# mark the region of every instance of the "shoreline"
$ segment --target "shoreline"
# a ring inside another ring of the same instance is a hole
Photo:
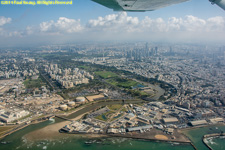
[[[206,146],[210,149],[208,150],[213,150],[213,148],[210,148],[212,147],[208,144],[207,143],[205,140],[208,138],[212,137],[216,137],[225,136],[225,133],[216,133],[212,134],[207,134],[202,137],[202,141],[204,144]]]
[[[9,131],[5,131],[7,132],[5,133],[4,134],[0,136],[0,140],[1,140],[5,137],[14,133],[15,132],[20,130],[30,125],[28,124],[27,124],[23,125],[24,126],[17,128],[19,127],[16,127],[17,129],[14,128]]]
[[[62,137],[63,137],[66,135],[70,136],[74,136],[78,135],[80,136],[89,138],[112,137],[129,138],[134,139],[145,140],[156,141],[169,142],[184,143],[192,145],[194,147],[191,141],[182,133],[181,134],[179,130],[176,132],[180,135],[175,139],[170,138],[172,137],[171,135],[167,135],[165,134],[161,131],[153,132],[155,131],[144,134],[139,134],[135,136],[130,134],[125,135],[115,134],[106,134],[86,133],[82,134],[76,133],[61,133],[59,132],[60,128],[61,128],[69,123],[71,121],[64,121],[59,123],[58,123],[46,126],[46,127],[36,130],[25,135],[23,136],[28,140],[33,140],[52,139],[56,139]],[[81,115],[71,120],[76,120],[80,119],[83,115]],[[166,136],[167,138],[168,139],[164,139],[163,136]],[[161,139],[160,137],[161,135]]]
[[[182,132],[185,132],[191,130],[205,127],[216,126],[225,126],[225,123],[217,123],[215,124],[203,125],[199,126],[191,127],[180,129],[178,129]]]
[[[0,140],[4,139],[5,137],[14,133],[22,129],[31,125],[36,124],[49,120],[49,118],[53,117],[51,116],[53,115],[49,116],[49,115],[38,119],[32,120],[31,123],[24,123],[22,127],[18,127],[22,124],[20,124],[14,128],[9,131],[5,131],[7,132],[5,133],[4,134],[0,136]]]
[[[54,117],[58,115],[59,116],[67,117],[76,112],[81,110],[85,108],[88,105],[89,106],[93,105],[97,103],[106,102],[105,100],[99,100],[101,101],[96,101],[89,103],[87,103],[87,105],[82,106],[77,109],[73,110],[75,111],[68,112],[62,113],[64,114],[47,115],[41,118],[29,121],[32,123],[27,123],[26,126],[25,126],[21,128],[15,129],[17,130],[13,129],[9,131],[5,131],[8,133],[4,133],[6,134],[0,136],[0,140],[1,140],[5,137],[14,133],[15,132],[20,130],[28,126],[33,124],[37,124],[43,122],[43,121],[47,121],[47,119]],[[69,120],[73,120],[77,118],[71,118],[73,119],[69,119]],[[114,100],[110,100],[110,102],[112,101],[116,101]],[[115,100],[118,101],[123,101],[121,100]],[[91,111],[93,110],[91,110],[87,112],[86,113],[87,113]],[[83,116],[85,113],[83,114],[81,115]],[[65,118],[67,119],[69,118]]]
[[[200,128],[204,127],[215,126],[221,126],[225,125],[220,123],[219,124],[207,125],[195,127],[193,127],[182,129],[177,130],[177,132],[187,139],[185,140],[187,141],[182,140],[172,139],[162,139],[151,137],[144,137],[141,133],[140,136],[141,137],[129,135],[124,135],[106,134],[102,134],[88,133],[84,134],[70,133],[59,133],[58,130],[64,125],[68,124],[71,121],[64,121],[62,122],[50,125],[46,127],[40,129],[36,131],[31,132],[24,136],[29,140],[38,140],[42,139],[41,137],[35,138],[30,138],[31,134],[34,134],[38,132],[43,133],[45,129],[45,131],[50,132],[54,130],[48,130],[51,128],[55,128],[54,132],[56,133],[52,134],[47,133],[49,136],[47,137],[43,136],[45,140],[47,138],[54,139],[56,139],[62,137],[66,136],[64,135],[73,136],[79,136],[87,138],[106,138],[113,137],[128,138],[136,140],[146,140],[153,141],[158,142],[156,141],[165,142],[173,142],[183,144],[190,144],[193,148],[193,149],[197,150],[197,149],[191,140],[184,132],[186,131],[186,132],[191,130]],[[82,117],[84,115],[81,115],[77,117],[72,119],[72,120],[76,120]],[[51,135],[53,135],[53,137],[51,137]],[[151,135],[154,136],[156,135]]]
[[[174,140],[166,139],[152,138],[137,137],[127,136],[122,136],[109,134],[108,136],[111,137],[122,137],[120,138],[124,137],[122,138],[128,138],[140,140],[154,141],[167,142],[172,142],[184,144],[189,144],[192,142],[190,141],[182,141]]]
[[[63,132],[60,134],[71,135],[83,135],[89,137],[89,136],[92,137],[118,137],[123,138],[140,139],[145,140],[156,141],[173,142],[181,143],[185,143],[190,144],[191,142],[190,140],[186,138],[187,139],[183,140],[169,139],[168,137],[166,138],[168,139],[162,138],[166,136],[162,134],[149,134],[153,137],[146,137],[146,133],[145,135],[141,134],[134,136],[130,135],[114,134],[109,134],[103,133],[105,134],[91,133],[69,133]]]
[[[57,138],[62,136],[63,135],[59,132],[59,128],[60,129],[64,126],[70,123],[72,121],[63,121],[61,122],[48,125],[47,126],[37,130],[35,130],[23,136],[29,140],[48,139],[52,139]],[[81,115],[77,117],[70,120],[75,120],[79,119],[84,115]]]
[[[163,142],[173,142],[183,144],[189,144],[196,150],[198,150],[190,139],[184,132],[190,131],[191,130],[200,128],[204,127],[217,126],[223,126],[224,124],[225,123],[214,124],[201,126],[193,127],[182,129],[177,130],[178,133],[184,136],[186,136],[184,137],[190,141],[184,141],[173,139],[161,139],[153,138],[137,137],[130,135],[131,136],[126,135],[122,135],[104,134],[89,134],[91,133],[85,134],[63,133],[59,133],[59,129],[63,127],[62,126],[66,125],[71,122],[69,121],[63,121],[61,122],[48,125],[45,127],[31,132],[23,136],[28,140],[34,141],[37,140],[50,139],[57,140],[57,139],[65,137],[65,135],[71,136],[75,136],[75,135],[79,136],[83,138],[89,138],[87,139],[96,138],[106,138],[113,137],[128,138],[136,140],[146,140],[153,141],[158,142],[156,141]],[[83,115],[84,114],[72,119],[70,120],[76,120],[80,119]],[[32,124],[36,124],[47,120],[43,120],[41,121],[29,124],[27,126]]]
[[[180,139],[179,136],[176,136],[176,139],[172,139],[171,136],[167,136],[171,138],[166,139],[162,139],[154,137],[156,134],[148,133],[151,135],[146,137],[145,137],[141,134],[137,136],[129,134],[127,135],[122,135],[102,134],[95,134],[91,133],[83,134],[69,133],[71,134],[65,133],[60,133],[59,130],[64,126],[68,124],[73,120],[77,120],[81,118],[85,113],[74,118],[70,119],[69,120],[51,124],[39,129],[26,134],[23,136],[28,140],[34,140],[53,139],[57,139],[63,137],[65,137],[65,134],[71,136],[77,135],[82,137],[89,138],[100,138],[105,137],[103,138],[112,137],[131,138],[131,139],[144,140],[156,141],[165,142],[173,142],[190,144],[195,150],[197,150],[197,149],[191,140],[185,132],[196,129],[204,127],[217,126],[224,126],[225,124],[225,123],[221,123],[205,125],[180,129],[177,130],[180,136],[185,137],[184,139]],[[44,121],[56,115],[53,115],[49,118],[46,116],[38,120],[34,120],[30,123],[23,127],[23,128],[26,127],[32,124],[37,124]],[[67,117],[68,116],[86,107],[84,106],[71,112],[63,114],[62,115]],[[4,137],[9,135],[21,129],[23,129],[19,128],[11,133],[4,135]],[[87,105],[91,105],[96,103],[91,103]],[[159,133],[158,133],[158,135],[164,135]],[[176,140],[179,139],[181,140]]]
[[[191,145],[197,150],[197,149],[193,143],[193,141],[189,138],[188,133],[189,131],[197,129],[206,127],[219,126],[225,126],[225,123],[215,123],[217,124],[204,125],[193,127],[186,128],[182,129],[180,129],[181,133],[185,136],[191,141]],[[207,136],[217,135],[218,137],[218,133],[214,133],[212,134],[204,134],[201,139],[202,142],[206,147],[207,148],[210,150],[213,150],[210,146],[205,143],[204,140]]]

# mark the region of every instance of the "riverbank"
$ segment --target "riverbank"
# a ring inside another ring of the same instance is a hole
[[[70,123],[70,121],[62,121],[64,122],[57,123],[50,125],[49,125],[45,127],[29,133],[26,135],[24,137],[29,140],[36,140],[51,139],[57,138],[61,136],[61,135],[58,130],[63,126],[64,126]]]
[[[88,103],[83,106],[81,106],[72,111],[69,110],[69,111],[62,114],[56,114],[58,115],[69,116],[73,116],[71,115],[81,110],[86,108],[87,107],[93,107],[92,110],[93,110],[97,108],[103,106],[115,104],[122,104],[137,103],[142,103],[146,102],[146,101],[139,99],[125,100],[113,99],[115,100],[106,99],[108,100],[103,100],[93,101]],[[96,107],[95,108],[92,106],[95,106],[96,104]]]
[[[66,125],[70,124],[71,121],[72,120],[76,120],[80,119],[83,115],[97,108],[108,104],[112,102],[100,102],[101,103],[96,103],[90,106],[78,110],[74,113],[68,116],[66,116],[70,121],[66,121],[59,123],[53,124],[43,128],[36,131],[34,131],[25,136],[28,140],[52,139],[60,137],[62,137],[66,134],[61,134],[60,135],[59,130]],[[148,133],[143,133],[139,134],[135,133],[128,133],[125,135],[118,134],[118,135],[98,134],[82,134],[82,136],[91,137],[94,135],[98,137],[107,136],[115,136],[125,138],[142,139],[160,141],[173,142],[186,143],[190,143],[191,145],[191,140],[189,140],[189,137],[183,134],[182,131],[182,130],[174,130],[177,131],[173,134],[175,135],[170,135],[166,134],[162,131],[154,129],[153,129]],[[198,128],[201,128],[202,126],[198,127],[197,127],[185,129],[184,130],[190,130]],[[69,136],[73,136],[75,134],[68,134]],[[115,102],[115,101],[113,102],[114,104]],[[98,105],[101,104],[103,105]]]
[[[59,130],[64,126],[69,124],[71,122],[69,121],[64,121],[59,123],[58,123],[46,126],[46,127],[39,129],[35,131],[31,132],[24,136],[27,140],[38,140],[53,139],[57,139],[61,137],[65,137],[65,135],[71,136],[76,135],[80,135],[89,138],[111,137],[129,138],[136,139],[148,140],[157,141],[171,142],[186,143],[191,144],[191,141],[178,131],[176,130],[173,135],[170,135],[166,134],[162,131],[155,129],[150,129],[152,130],[144,133],[132,132],[124,134],[90,134],[77,134],[69,133],[71,134],[65,133],[60,133]],[[76,120],[80,119],[83,115],[81,115],[71,120]]]
[[[59,131],[63,126],[67,125],[72,121],[64,121],[62,122],[56,123],[49,125],[45,127],[29,133],[24,136],[27,140],[38,140],[53,139],[57,139],[65,136],[66,135],[59,132]],[[94,135],[84,135],[91,138],[96,137],[105,137],[105,135],[96,135],[92,134]],[[82,115],[80,115],[75,118],[71,119],[71,120],[75,121],[78,120],[84,116]]]
[[[10,130],[3,133],[0,137],[0,139],[2,139],[7,136],[15,132],[24,128],[28,126],[28,124],[23,124],[25,125],[17,126],[14,128]]]
[[[141,103],[145,101],[141,100],[126,100],[125,102],[122,100],[109,100],[105,101],[98,101],[91,103],[88,104],[84,106],[82,106],[78,108],[73,111],[68,112],[68,113],[61,114],[59,115],[65,116],[69,118],[71,119],[69,120],[73,120],[78,116],[82,116],[87,113],[93,110],[102,106],[114,104],[132,103]],[[9,131],[6,131],[8,132],[3,134],[5,135],[1,135],[0,139],[1,139],[23,128],[33,124],[37,124],[41,122],[45,121],[50,118],[54,116],[55,115],[49,115],[38,119],[32,120],[31,123],[27,123],[26,126],[25,126],[21,128],[13,129]],[[61,125],[60,129],[62,127]]]
[[[61,135],[59,132],[60,129],[66,125],[70,124],[71,121],[75,121],[80,119],[83,115],[91,111],[104,105],[111,104],[112,102],[103,102],[99,103],[95,103],[95,104],[88,107],[83,108],[78,110],[72,114],[68,116],[65,116],[64,119],[69,119],[66,121],[54,124],[48,126],[38,130],[30,133],[27,136],[26,134],[26,138],[31,139],[43,139],[56,137],[60,137]],[[160,130],[154,129],[152,129],[148,132],[143,133],[135,132],[131,132],[124,134],[126,135],[121,134],[113,135],[111,136],[117,136],[127,138],[134,138],[141,139],[139,138],[150,140],[157,140],[168,141],[177,142],[190,143],[189,139],[187,138],[177,130],[174,130],[174,134],[172,135],[167,134],[164,132]],[[110,136],[112,135],[104,134],[96,134],[99,136]],[[91,133],[87,134],[82,134],[87,136],[92,135],[96,135],[94,134]],[[113,103],[120,103],[123,101],[113,101]],[[71,118],[74,117],[76,118]],[[85,108],[85,112],[84,110]]]
[[[12,130],[7,131],[3,134],[0,136],[0,139],[2,139],[7,136],[12,134],[28,126],[33,124],[37,124],[45,121],[52,117],[54,117],[54,115],[47,115],[47,116],[37,119],[33,120],[28,123],[27,122],[20,124],[16,125],[15,128],[10,129]]]
[[[145,133],[136,134],[136,133],[124,136],[119,134],[119,135],[98,134],[76,134],[78,135],[72,134],[65,134],[59,133],[59,129],[60,129],[64,126],[69,124],[72,121],[65,121],[61,122],[48,125],[44,127],[30,132],[22,136],[29,141],[42,140],[60,139],[58,138],[77,137],[93,138],[112,137],[121,137],[117,139],[124,138],[128,138],[146,140],[155,141],[159,141],[183,143],[188,143],[192,144],[193,143],[195,146],[195,141],[191,143],[192,139],[190,141],[186,136],[182,141],[182,138],[178,136],[174,136],[176,137],[175,139],[170,135],[165,134],[164,132],[159,130],[154,129],[150,130],[153,132],[146,133],[146,136]],[[111,104],[120,103],[122,102],[120,101],[116,101],[112,102],[104,102],[96,103],[90,106],[88,106],[82,109],[77,110],[76,112],[68,116],[68,118],[72,118],[69,120],[77,120],[81,118],[82,116],[88,112],[93,110],[99,107]],[[190,131],[195,130],[200,128],[200,129],[205,127],[207,126],[201,126],[197,127],[194,127],[183,130]],[[201,143],[203,144],[201,140],[205,133],[201,136],[199,138]],[[177,130],[178,134],[181,135],[181,130]],[[224,124],[219,124],[220,126],[224,126]],[[210,126],[214,126],[216,125],[212,125]],[[156,130],[155,132],[154,134],[154,130]]]

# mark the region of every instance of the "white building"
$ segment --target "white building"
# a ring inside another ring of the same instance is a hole
[[[2,111],[0,115],[0,121],[5,122],[7,123],[12,122],[28,115],[29,113],[28,111],[22,110],[8,110],[6,111]]]

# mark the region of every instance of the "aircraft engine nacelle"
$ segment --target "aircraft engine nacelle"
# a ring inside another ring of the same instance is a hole
[[[216,4],[224,10],[225,10],[225,0],[209,0],[212,4]]]

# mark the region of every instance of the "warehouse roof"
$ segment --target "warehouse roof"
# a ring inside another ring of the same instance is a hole
[[[190,122],[192,126],[202,125],[207,124],[207,121],[205,120],[199,120],[195,121],[192,121]]]
[[[210,119],[210,122],[214,123],[223,122],[225,120],[222,118],[212,118],[214,119]]]
[[[178,119],[175,117],[171,117],[173,118],[163,118],[164,123],[169,123],[178,122]]]

